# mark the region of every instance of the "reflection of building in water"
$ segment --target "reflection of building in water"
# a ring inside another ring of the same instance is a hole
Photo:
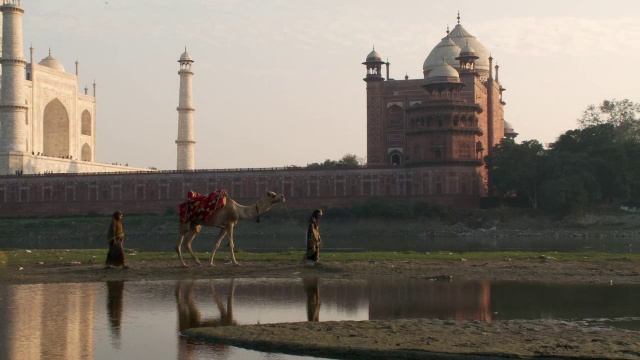
[[[9,287],[4,300],[9,306],[11,316],[6,317],[4,326],[7,330],[4,339],[0,340],[0,344],[6,343],[6,350],[0,345],[0,358],[15,360],[48,359],[92,359],[94,348],[93,326],[94,318],[95,288],[94,284],[64,284],[64,286],[39,284],[41,285],[23,285]]]
[[[378,281],[370,283],[369,310],[369,319],[426,318],[491,321],[492,317],[490,302],[491,291],[489,282],[465,282],[461,283],[443,282],[426,282],[422,280],[396,282],[390,281]]]
[[[317,322],[319,321],[320,303],[319,278],[303,278],[303,283],[305,291],[307,298],[307,320]]]

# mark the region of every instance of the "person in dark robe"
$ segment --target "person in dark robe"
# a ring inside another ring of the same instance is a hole
[[[109,248],[105,265],[106,269],[112,266],[118,267],[121,266],[124,270],[129,268],[125,259],[124,248],[123,244],[124,240],[124,235],[122,223],[123,213],[118,210],[112,214],[112,220],[109,227],[108,234],[108,240]]]
[[[319,252],[322,242],[319,229],[319,220],[323,213],[321,209],[315,209],[308,221],[306,235],[306,252],[301,261],[303,264],[308,260],[314,261],[318,266],[320,257]]]

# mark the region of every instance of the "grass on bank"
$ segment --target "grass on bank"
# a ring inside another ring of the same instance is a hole
[[[453,252],[446,251],[436,252],[417,252],[413,251],[397,252],[337,252],[323,251],[322,258],[326,261],[406,261],[435,260],[446,261],[477,260],[481,261],[512,260],[551,259],[559,261],[629,261],[640,262],[640,254],[619,254],[588,252],[580,253],[546,252]],[[0,249],[0,267],[34,265],[40,264],[45,265],[100,264],[105,261],[107,249],[54,249],[46,250]],[[240,261],[272,261],[299,260],[303,251],[290,251],[274,253],[252,253],[240,251],[236,251],[236,258]],[[170,252],[131,252],[127,254],[129,262],[177,259],[177,254]],[[229,258],[229,251],[218,251],[215,259],[222,260]],[[199,252],[197,257],[205,263],[211,257],[209,252]],[[189,252],[183,251],[183,257],[190,258]]]

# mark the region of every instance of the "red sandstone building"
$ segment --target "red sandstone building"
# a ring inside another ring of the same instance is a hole
[[[467,194],[475,196],[485,196],[487,191],[487,176],[482,160],[503,137],[515,137],[513,130],[505,121],[502,97],[503,88],[498,81],[498,68],[496,64],[494,77],[492,59],[486,48],[461,26],[458,16],[458,24],[435,46],[423,64],[424,79],[393,80],[389,78],[389,64],[374,50],[368,55],[364,64],[367,70],[364,80],[367,84],[367,166],[371,168],[392,166],[410,168],[422,168],[420,183],[428,187],[427,194]],[[386,78],[382,73],[382,65],[386,66]]]
[[[268,190],[284,193],[289,208],[302,208],[344,206],[373,197],[380,197],[445,204],[458,207],[476,207],[487,192],[487,175],[482,160],[501,139],[518,135],[504,119],[503,88],[498,79],[498,65],[494,66],[488,50],[458,23],[433,49],[423,64],[423,78],[398,80],[389,79],[389,66],[375,50],[368,55],[364,63],[366,70],[367,122],[367,158],[365,167],[308,169],[300,168],[166,171],[110,174],[50,174],[46,175],[0,176],[0,216],[35,216],[68,214],[111,213],[115,207],[129,213],[161,213],[185,200],[188,191],[206,193],[219,189],[227,189],[231,197],[242,204],[251,204]],[[383,77],[383,64],[387,75]]]

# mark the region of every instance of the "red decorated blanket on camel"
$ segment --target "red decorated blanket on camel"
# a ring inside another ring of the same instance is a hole
[[[208,194],[199,194],[193,191],[188,192],[187,201],[179,205],[180,223],[188,223],[196,220],[205,222],[211,220],[217,211],[226,204],[227,196],[227,190],[217,190]]]

